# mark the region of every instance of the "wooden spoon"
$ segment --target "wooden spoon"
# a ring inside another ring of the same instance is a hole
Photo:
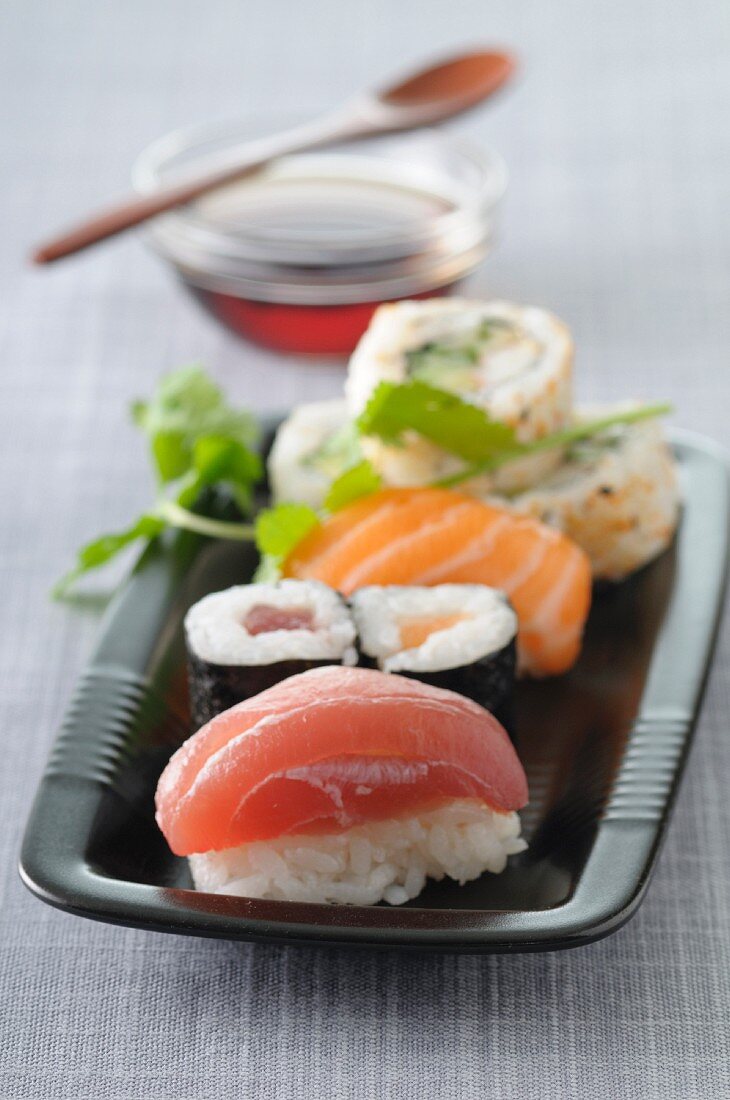
[[[229,155],[225,164],[205,174],[143,196],[135,196],[93,217],[66,233],[39,247],[32,256],[35,263],[46,264],[78,251],[197,198],[207,192],[258,170],[268,162],[283,155],[350,139],[412,129],[442,121],[477,105],[498,90],[511,75],[515,67],[514,58],[502,52],[480,51],[461,55],[421,70],[390,86],[357,97],[337,110],[311,122],[279,134],[248,143],[236,150],[233,164]]]

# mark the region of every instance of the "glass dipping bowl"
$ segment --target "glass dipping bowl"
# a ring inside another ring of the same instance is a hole
[[[247,179],[221,188],[151,222],[147,236],[154,249],[171,265],[186,286],[211,313],[239,335],[279,351],[341,354],[350,353],[380,302],[447,294],[484,259],[492,240],[496,208],[506,188],[507,171],[500,155],[442,131],[423,130],[412,133],[344,143],[328,149],[283,157]],[[283,127],[261,119],[258,127],[241,120],[174,132],[150,145],[135,162],[132,179],[136,190],[143,194],[225,163],[242,143]]]

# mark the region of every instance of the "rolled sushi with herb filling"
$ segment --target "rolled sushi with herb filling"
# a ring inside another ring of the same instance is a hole
[[[356,431],[352,423],[348,422],[347,407],[344,399],[301,404],[278,428],[268,461],[269,480],[274,500],[303,503],[317,509],[322,505],[329,486],[345,469],[358,461],[360,454]]]
[[[571,419],[573,342],[565,324],[543,309],[498,301],[482,302],[459,299],[436,299],[385,304],[378,309],[351,358],[346,386],[349,415],[357,418],[381,381],[400,383],[419,379],[485,409],[492,417],[514,428],[518,443],[533,442],[568,425]],[[413,486],[427,484],[457,472],[463,463],[413,433],[407,437],[405,446],[395,447],[373,438],[363,438],[361,447],[388,486]],[[549,473],[560,459],[554,452],[545,452],[516,460],[469,486],[469,491],[512,491],[523,489]]]
[[[343,663],[351,666],[357,662],[355,628],[347,605],[335,591],[321,582],[286,579],[274,584],[253,584],[237,586],[205,596],[189,610],[184,621],[192,718],[196,728],[209,721],[217,714],[294,674],[322,665]]]
[[[528,491],[503,500],[491,499],[518,513],[531,516],[562,531],[583,549],[590,560],[594,577],[614,581],[622,579],[657,557],[671,542],[678,522],[680,498],[676,466],[658,420],[649,419],[637,423],[618,425],[570,447],[558,468]],[[637,407],[631,403],[607,408],[584,408],[575,416],[579,423]]]
[[[396,675],[360,668],[328,667],[297,675],[221,714],[193,735],[172,757],[159,780],[155,800],[157,822],[173,853],[187,857],[196,889],[212,893],[303,902],[373,905],[381,901],[399,905],[418,895],[428,879],[451,878],[461,883],[505,869],[509,857],[525,849],[518,812],[528,800],[525,772],[504,729],[488,711],[460,695]]]
[[[358,633],[361,655],[382,671],[408,676],[436,686],[459,692],[488,709],[507,726],[511,698],[515,680],[517,617],[503,592],[480,584],[443,584],[432,586],[370,586],[359,589],[351,597],[352,613]]]

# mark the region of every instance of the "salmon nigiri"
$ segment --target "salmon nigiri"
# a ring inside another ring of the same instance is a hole
[[[582,633],[591,602],[591,571],[587,556],[572,540],[534,519],[518,516],[451,490],[430,488],[386,489],[347,505],[310,532],[287,559],[283,570],[288,577],[319,579],[347,595],[364,585],[478,583],[501,589],[509,596],[519,619],[518,646],[522,670],[538,675],[555,675],[570,669],[580,651]]]
[[[419,893],[427,876],[470,880],[486,870],[502,871],[509,855],[524,848],[516,811],[528,800],[525,774],[505,730],[486,709],[452,692],[377,670],[327,666],[296,675],[217,716],[177,750],[160,778],[156,797],[157,821],[174,853],[189,856],[196,886],[216,892],[311,901],[400,902]]]

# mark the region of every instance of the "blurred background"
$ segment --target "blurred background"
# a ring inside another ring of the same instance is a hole
[[[456,3],[372,0],[365,6],[331,0],[245,4],[229,2],[67,0],[61,5],[10,2],[3,5],[2,63],[4,219],[2,333],[6,364],[24,360],[23,386],[37,363],[39,414],[78,371],[93,371],[104,391],[124,396],[148,388],[151,375],[187,360],[200,359],[256,407],[329,394],[339,382],[340,368],[280,359],[232,339],[193,306],[142,243],[130,235],[44,271],[32,270],[25,262],[28,246],[127,190],[131,163],[144,146],[173,127],[272,110],[313,115],[363,87],[431,56],[478,43],[503,45],[516,51],[522,66],[518,78],[502,95],[453,127],[501,150],[511,172],[496,248],[470,286],[471,291],[550,306],[573,327],[578,350],[577,379],[584,396],[611,399],[616,360],[635,364],[637,394],[680,398],[682,423],[703,427],[705,392],[725,362],[730,326],[727,304],[727,193],[730,135],[721,110],[730,42],[730,9],[711,5],[697,18],[690,3],[622,5],[461,0]],[[697,334],[710,326],[717,336],[696,363]],[[94,431],[104,434],[110,427],[97,419]]]

